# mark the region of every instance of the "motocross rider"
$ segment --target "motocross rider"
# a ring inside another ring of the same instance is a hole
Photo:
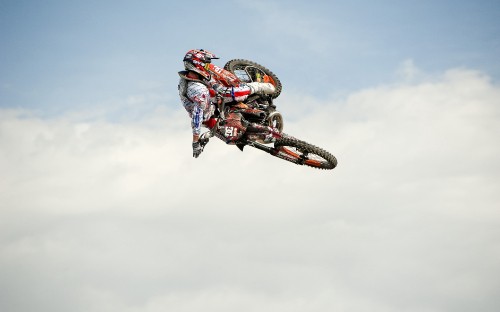
[[[191,119],[193,157],[197,158],[201,153],[204,150],[199,141],[202,125],[210,129],[214,127],[216,123],[214,116],[216,109],[216,104],[220,104],[221,102],[228,103],[233,101],[238,102],[244,101],[250,95],[255,93],[264,94],[271,94],[275,92],[275,87],[270,83],[266,83],[254,82],[243,84],[237,87],[225,87],[219,82],[212,77],[205,67],[213,59],[219,59],[214,54],[202,49],[198,50],[194,49],[187,52],[183,60],[185,71],[179,72],[180,79],[178,87],[180,99]]]

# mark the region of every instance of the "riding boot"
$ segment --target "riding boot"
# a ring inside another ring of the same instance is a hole
[[[276,88],[270,83],[250,82],[252,83],[247,83],[251,90],[251,94],[256,94],[254,93],[261,94],[272,94],[276,92]]]

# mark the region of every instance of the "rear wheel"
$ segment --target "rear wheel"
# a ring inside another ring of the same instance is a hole
[[[269,82],[273,84],[276,89],[276,93],[269,95],[273,98],[277,98],[280,94],[282,90],[282,86],[280,81],[275,74],[265,67],[259,64],[252,61],[241,59],[235,59],[229,61],[225,64],[224,69],[229,71],[236,75],[241,81],[246,82]]]
[[[277,139],[274,145],[276,152],[275,156],[299,165],[304,165],[320,169],[334,169],[337,165],[337,159],[330,152],[306,142],[290,137],[282,137],[284,138]]]

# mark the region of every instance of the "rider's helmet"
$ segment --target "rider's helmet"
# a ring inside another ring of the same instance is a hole
[[[207,70],[208,65],[212,59],[219,59],[212,53],[202,49],[198,50],[194,49],[187,52],[183,60],[184,64],[186,70],[190,70],[196,72],[202,76],[206,79],[210,79],[210,74]]]

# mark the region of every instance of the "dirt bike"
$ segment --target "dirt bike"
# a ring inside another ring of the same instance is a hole
[[[226,87],[238,87],[241,83],[256,82],[268,82],[273,84],[276,88],[276,92],[270,95],[261,95],[255,94],[249,97],[245,102],[250,108],[256,110],[247,110],[242,112],[246,120],[262,124],[266,124],[277,129],[281,132],[283,129],[283,118],[280,112],[276,111],[276,107],[273,103],[273,99],[277,98],[280,94],[282,89],[281,83],[277,76],[265,67],[254,62],[240,59],[228,60],[223,69],[212,63],[207,64],[207,69],[213,77]]]
[[[200,143],[203,149],[211,137],[217,137],[228,144],[235,145],[241,150],[246,146],[254,147],[271,155],[299,165],[304,165],[320,169],[334,169],[337,164],[337,159],[330,153],[323,149],[284,133],[283,132],[283,118],[272,101],[280,95],[282,88],[281,82],[275,74],[265,67],[252,61],[240,59],[229,60],[222,69],[211,63],[207,64],[206,69],[219,81],[227,87],[238,86],[242,83],[255,82],[269,82],[275,86],[276,92],[270,95],[254,94],[242,103],[219,104],[216,124],[210,131],[203,133],[200,137]]]

